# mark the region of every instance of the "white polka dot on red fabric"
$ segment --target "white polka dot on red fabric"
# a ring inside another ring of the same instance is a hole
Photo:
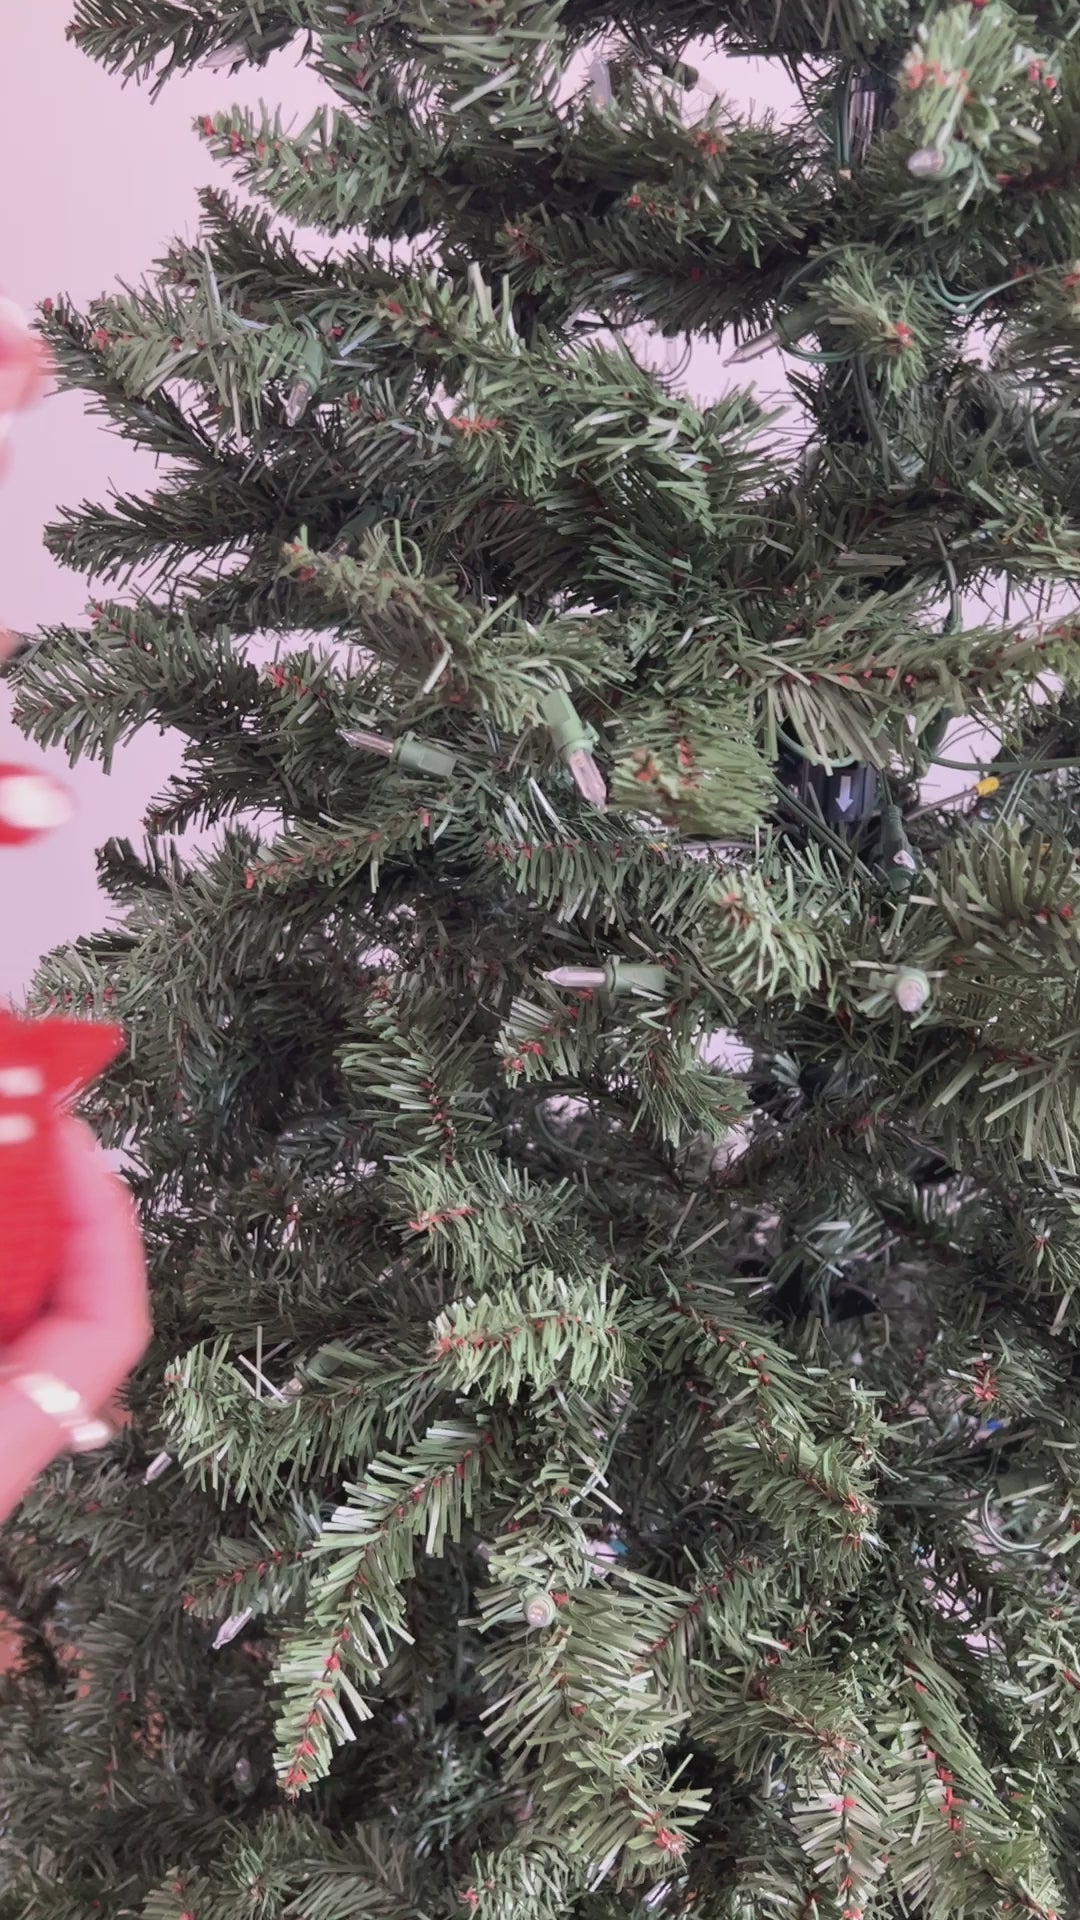
[[[0,1114],[0,1146],[21,1144],[32,1137],[36,1130],[32,1118],[25,1114]]]
[[[62,825],[70,819],[73,810],[70,798],[62,787],[45,775],[27,774],[10,776],[0,781],[0,816],[11,827],[26,830],[44,830]]]
[[[44,1077],[36,1067],[26,1067],[0,1068],[0,1097],[14,1099],[32,1097],[41,1093],[44,1088]]]

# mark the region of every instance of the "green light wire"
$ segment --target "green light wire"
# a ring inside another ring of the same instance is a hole
[[[983,761],[978,763],[957,761],[939,756],[933,764],[952,769],[978,773],[986,777],[998,778],[1034,774],[1045,771],[1080,768],[1080,757],[1012,762]]]

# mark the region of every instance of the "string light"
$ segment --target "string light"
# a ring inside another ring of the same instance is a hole
[[[453,773],[457,756],[449,749],[435,743],[420,741],[410,733],[395,741],[368,729],[356,729],[344,732],[343,737],[348,744],[376,754],[408,771],[426,774],[446,779]]]
[[[908,172],[919,178],[929,178],[941,176],[945,172],[947,165],[947,156],[943,150],[933,147],[916,149],[909,157],[907,162]]]
[[[294,384],[288,396],[284,411],[286,424],[291,427],[297,425],[306,411],[312,398],[312,387],[304,380],[299,380]]]
[[[216,1651],[221,1650],[239,1635],[253,1617],[253,1609],[249,1607],[225,1622],[219,1629],[211,1648]]]
[[[565,990],[615,993],[630,992],[661,998],[668,988],[669,977],[665,968],[653,964],[628,962],[610,958],[603,967],[561,967],[544,973],[543,978],[552,985]]]
[[[923,970],[915,968],[902,968],[897,972],[893,985],[893,992],[897,1004],[904,1013],[913,1014],[921,1011],[929,1000],[931,993],[931,984],[928,976]]]
[[[744,364],[762,356],[766,353],[780,347],[782,343],[780,333],[774,328],[746,342],[729,355],[725,364],[730,365]]]
[[[542,715],[551,732],[553,741],[583,798],[599,810],[606,809],[607,791],[603,777],[591,751],[598,738],[594,730],[582,722],[568,695],[559,689],[545,696],[541,706]]]
[[[201,63],[204,68],[214,71],[222,71],[236,68],[243,64],[246,56],[246,50],[242,43],[235,43],[216,50],[207,56]]]

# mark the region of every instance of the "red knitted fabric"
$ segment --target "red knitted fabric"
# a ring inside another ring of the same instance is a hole
[[[65,1228],[64,1199],[56,1167],[55,1130],[62,1103],[86,1086],[119,1052],[125,1039],[119,1027],[60,1019],[26,1021],[0,1008],[0,1220],[3,1224],[3,1252],[0,1258],[0,1345],[7,1344],[34,1323],[46,1309],[56,1277]]]
[[[0,1008],[0,1346],[10,1342],[42,1316],[55,1285],[70,1211],[59,1175],[56,1133],[62,1101],[84,1087],[121,1049],[124,1034],[116,1027],[63,1020],[25,1021]],[[71,797],[49,774],[0,762],[0,847],[23,847],[71,815]],[[50,361],[43,345],[11,302],[0,296],[0,430],[7,414],[33,403],[44,391]],[[8,636],[0,632],[0,659],[9,651]]]

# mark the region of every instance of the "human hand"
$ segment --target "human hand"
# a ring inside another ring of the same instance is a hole
[[[132,1201],[88,1128],[63,1112],[51,1130],[61,1228],[57,1270],[45,1312],[0,1352],[0,1521],[6,1519],[43,1468],[72,1442],[63,1421],[43,1408],[17,1381],[57,1383],[77,1396],[87,1416],[105,1406],[145,1350],[150,1334],[145,1264]],[[10,413],[29,405],[43,393],[49,370],[48,354],[15,305],[0,297],[0,441]],[[0,659],[12,648],[12,637],[0,631]],[[31,824],[34,830],[56,822],[38,816]],[[3,1244],[0,1240],[0,1287],[3,1282]]]
[[[122,1182],[111,1172],[104,1154],[89,1128],[65,1113],[56,1124],[58,1179],[64,1223],[60,1272],[45,1315],[3,1351],[0,1384],[0,1522],[7,1518],[42,1470],[70,1444],[64,1428],[14,1384],[18,1376],[49,1375],[77,1393],[88,1411],[104,1408],[145,1351],[151,1332],[144,1257],[134,1207]]]
[[[31,331],[23,314],[14,302],[0,295],[0,417],[5,418],[33,403],[43,393],[49,371],[49,355],[40,337]]]
[[[10,301],[0,295],[0,478],[6,465],[3,443],[13,413],[34,403],[43,394],[50,370],[50,357],[41,339],[30,331],[20,310]],[[0,766],[0,843],[13,843],[34,837],[40,831],[63,823],[70,816],[71,806],[63,789],[45,775],[24,776],[21,769]],[[16,636],[0,628],[0,663],[10,654],[16,643]],[[4,784],[13,773],[21,776],[17,789]]]
[[[50,359],[44,343],[30,330],[20,309],[8,299],[0,296],[0,476],[7,461],[3,445],[13,413],[31,405],[43,395],[50,371]],[[0,628],[0,661],[8,654],[14,644],[14,637]]]

